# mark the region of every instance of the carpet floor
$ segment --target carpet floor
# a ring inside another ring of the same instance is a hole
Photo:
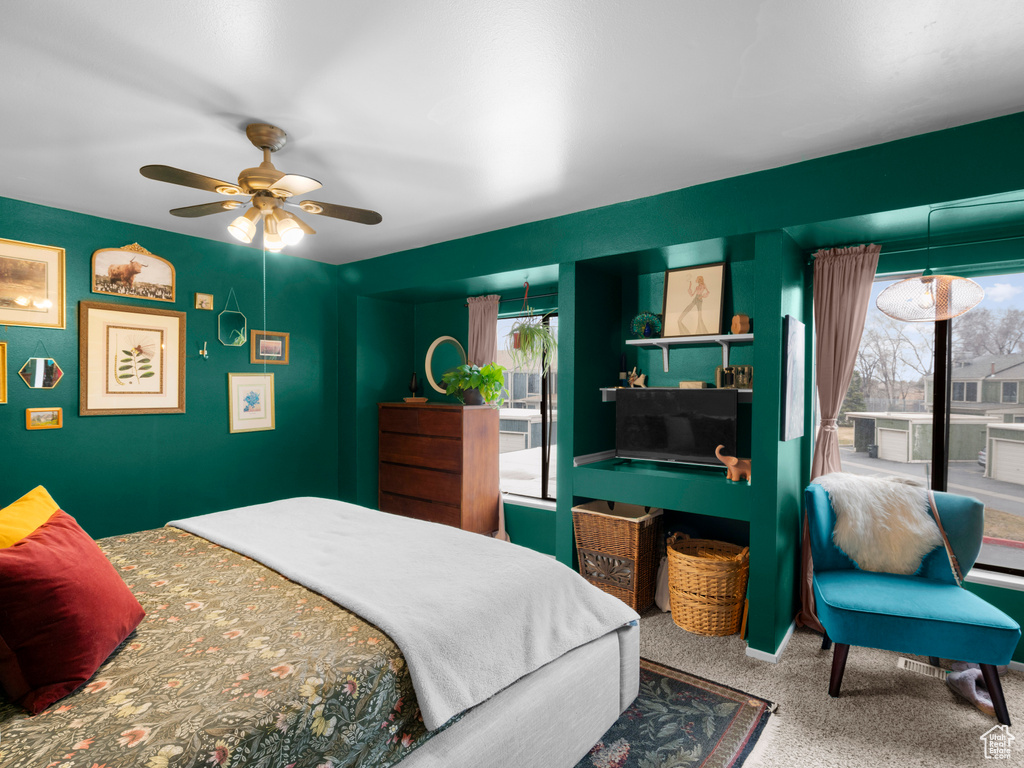
[[[745,693],[645,659],[641,659],[639,696],[575,768],[735,768],[741,765],[756,743],[770,717],[771,703]]]
[[[840,698],[832,699],[827,692],[832,652],[820,650],[821,635],[798,628],[777,664],[746,657],[746,645],[737,635],[723,638],[702,637],[687,632],[674,624],[670,615],[654,608],[640,620],[642,657],[739,689],[778,705],[745,768],[871,768],[875,766],[926,767],[1024,764],[1024,736],[1017,736],[1011,759],[1001,762],[985,759],[981,736],[998,723],[950,691],[944,682],[895,667],[900,654],[855,647],[850,650]],[[1024,674],[1010,670],[1001,680],[1012,723],[1024,723]]]

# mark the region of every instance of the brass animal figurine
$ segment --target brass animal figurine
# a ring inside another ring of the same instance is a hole
[[[731,481],[740,481],[745,479],[749,482],[751,475],[751,460],[724,455],[720,452],[724,445],[720,445],[716,447],[715,453],[717,457],[727,468],[727,479]]]

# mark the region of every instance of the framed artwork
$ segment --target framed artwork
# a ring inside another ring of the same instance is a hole
[[[231,433],[253,431],[273,430],[275,425],[274,374],[270,373],[260,374],[248,374],[228,373],[229,391],[229,429]]]
[[[65,252],[63,248],[33,244],[10,240],[0,239],[0,325],[13,325],[61,329],[65,329]]]
[[[213,311],[214,298],[213,294],[201,293],[194,293],[195,307],[196,309]]]
[[[663,313],[663,337],[705,335],[717,335],[722,333],[722,324],[725,262],[668,270],[665,274]]]
[[[805,325],[791,316],[787,314],[783,320],[783,352],[782,369],[781,440],[786,441],[804,436],[804,371]]]
[[[26,429],[30,430],[47,429],[58,429],[62,428],[62,408],[57,407],[55,408],[30,408],[26,409]]]
[[[101,294],[158,301],[175,302],[175,269],[170,262],[151,253],[136,243],[122,247],[97,250],[92,256],[92,292]]]
[[[185,346],[186,324],[185,313],[163,309],[84,301],[79,303],[80,415],[185,413]]]
[[[7,403],[7,342],[0,342],[0,404]]]
[[[250,340],[251,351],[250,358],[251,363],[289,364],[289,334],[285,332],[280,332],[252,330]]]

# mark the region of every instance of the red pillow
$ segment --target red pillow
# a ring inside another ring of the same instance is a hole
[[[41,526],[19,542],[0,551],[0,683],[10,699],[35,715],[84,684],[144,618],[144,610],[104,554],[73,518],[59,509]]]

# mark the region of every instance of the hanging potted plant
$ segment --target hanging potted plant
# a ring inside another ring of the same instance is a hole
[[[495,363],[489,363],[481,367],[469,364],[460,365],[443,374],[442,381],[445,385],[447,394],[456,397],[466,405],[501,405],[504,401],[504,367]]]
[[[557,347],[557,339],[550,326],[544,321],[547,316],[536,316],[532,314],[518,319],[509,330],[507,337],[507,347],[515,369],[524,370],[539,366],[544,374],[550,369]]]

